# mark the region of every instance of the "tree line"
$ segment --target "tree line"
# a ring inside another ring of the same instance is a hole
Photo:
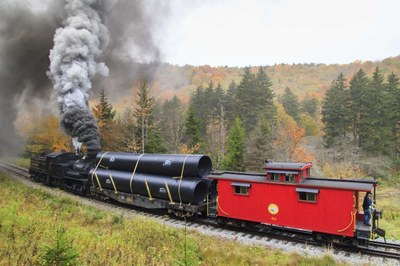
[[[93,107],[93,112],[97,119],[100,132],[102,149],[107,150],[113,150],[143,153],[205,153],[213,159],[214,169],[243,170],[260,171],[265,159],[302,161],[312,160],[312,156],[306,152],[302,145],[307,128],[315,128],[317,123],[312,118],[316,116],[318,101],[314,111],[303,109],[303,104],[311,99],[305,99],[301,104],[289,88],[288,95],[284,95],[276,101],[271,82],[264,68],[260,67],[255,72],[249,67],[244,70],[241,80],[238,84],[233,82],[225,89],[220,83],[214,84],[211,80],[206,87],[199,86],[192,94],[188,103],[184,103],[176,96],[164,102],[157,101],[151,92],[151,84],[145,81],[141,81],[134,85],[134,102],[122,112],[117,113],[112,105],[108,100],[106,92],[101,90],[99,102]],[[309,117],[308,121],[300,117]],[[312,126],[306,126],[311,122]]]
[[[370,78],[361,68],[348,82],[343,74],[339,74],[337,78],[333,80],[327,92],[322,105],[322,121],[324,122],[325,142],[328,147],[339,145],[346,142],[351,143],[369,155],[384,155],[395,159],[399,158],[400,150],[400,93],[399,78],[393,73],[389,74],[386,78],[377,67]]]

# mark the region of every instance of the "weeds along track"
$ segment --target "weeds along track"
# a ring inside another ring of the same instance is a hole
[[[27,169],[2,161],[0,161],[0,170],[15,179],[30,187],[43,190],[54,196],[64,196],[79,202],[83,205],[90,206],[109,212],[113,212],[126,218],[132,218],[140,216],[156,220],[166,225],[178,228],[186,228],[190,230],[194,230],[203,234],[237,241],[249,245],[256,245],[274,249],[280,249],[286,252],[296,252],[302,255],[313,256],[321,256],[328,254],[337,259],[351,264],[380,263],[400,265],[400,245],[395,243],[386,243],[373,241],[368,248],[356,248],[334,247],[315,242],[309,233],[301,231],[289,231],[273,229],[267,226],[256,226],[250,229],[226,227],[221,227],[216,223],[215,219],[204,217],[198,217],[194,219],[189,218],[186,220],[165,215],[165,212],[145,210],[113,202],[104,202],[88,197],[82,197],[63,191],[58,188],[49,187],[31,180]]]

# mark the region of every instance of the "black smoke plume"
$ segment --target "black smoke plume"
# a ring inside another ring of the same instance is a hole
[[[0,4],[0,122],[2,128],[0,132],[0,156],[19,152],[23,146],[13,125],[21,108],[25,108],[31,106],[34,99],[40,99],[43,104],[46,109],[52,94],[52,85],[45,72],[49,69],[49,53],[54,44],[53,39],[56,29],[66,25],[67,13],[64,7],[69,1],[37,0],[3,0]],[[113,95],[118,95],[121,90],[129,90],[132,83],[138,78],[146,78],[150,80],[156,69],[161,56],[160,51],[154,40],[153,31],[157,24],[168,12],[167,8],[159,4],[152,6],[148,5],[149,1],[139,0],[105,0],[101,1],[94,1],[92,6],[99,14],[110,34],[110,42],[101,61],[104,61],[111,71],[107,78],[96,76],[92,81],[94,90],[105,89]],[[68,112],[63,114],[68,122],[64,127],[71,127],[70,122],[75,118],[75,112]],[[127,53],[131,49],[136,49],[134,55]],[[81,125],[76,125],[76,130],[82,132]],[[73,96],[74,90],[73,88],[69,93]],[[88,141],[85,136],[80,140]],[[74,111],[81,111],[81,106]]]
[[[50,52],[50,69],[48,73],[53,83],[60,109],[61,124],[67,134],[86,144],[88,151],[101,151],[99,132],[94,118],[90,111],[88,104],[89,98],[89,94],[92,88],[92,80],[96,74],[108,75],[109,71],[103,62],[99,62],[108,44],[108,33],[107,28],[103,25],[97,9],[100,0],[66,0],[65,8],[67,16],[63,23],[63,27],[58,28],[54,36],[54,46]]]

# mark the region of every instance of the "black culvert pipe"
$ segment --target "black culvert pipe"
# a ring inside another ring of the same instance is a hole
[[[161,176],[139,173],[135,173],[132,183],[133,194],[138,194],[144,196],[167,200],[170,201],[168,190],[169,188],[172,200],[176,203],[187,203],[198,204],[205,201],[209,184],[209,180],[206,179],[192,178],[187,177],[182,179],[165,176]],[[118,192],[132,193],[130,184],[132,173],[124,171],[103,169],[100,168],[95,171],[98,178],[102,189],[115,190],[110,175],[111,175]],[[96,177],[93,175],[94,169],[89,172],[90,181],[93,177],[94,186],[98,187]],[[146,182],[150,191],[150,195],[147,189]]]
[[[100,168],[104,168],[116,170],[130,171],[132,172],[135,168],[137,161],[139,160],[136,171],[138,172],[159,175],[181,177],[182,169],[184,165],[183,177],[193,177],[206,178],[211,171],[212,165],[211,159],[207,156],[203,155],[166,154],[142,154],[118,152],[99,152],[96,157],[96,165],[101,161]]]

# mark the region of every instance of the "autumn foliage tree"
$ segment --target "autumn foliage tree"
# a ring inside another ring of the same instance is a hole
[[[312,161],[314,160],[313,154],[307,151],[304,146],[304,141],[305,133],[304,128],[299,127],[292,117],[286,114],[283,107],[281,105],[277,105],[277,111],[278,111],[276,127],[274,128],[273,139],[271,143],[272,155],[275,160],[292,161],[297,161],[301,162]]]
[[[61,130],[59,120],[58,118],[50,114],[49,115],[45,115],[39,118],[37,118],[37,122],[32,124],[31,128],[28,130],[28,134],[25,147],[25,156],[34,156],[38,155],[42,153],[48,153],[56,151],[69,150],[70,148],[70,139]]]

